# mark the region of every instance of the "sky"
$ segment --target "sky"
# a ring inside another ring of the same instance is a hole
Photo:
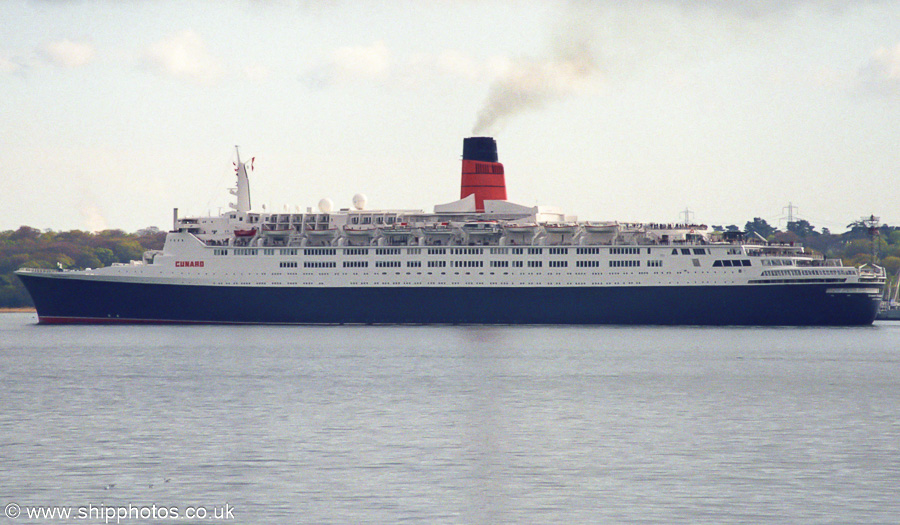
[[[25,225],[51,230],[170,228],[173,207],[181,214],[219,214],[233,199],[235,144],[243,159],[255,158],[250,182],[253,209],[304,211],[327,197],[338,207],[350,207],[353,194],[366,194],[369,208],[422,209],[459,199],[461,141],[471,135],[494,135],[505,168],[509,201],[554,206],[583,220],[677,222],[688,209],[693,223],[741,225],[757,216],[784,229],[788,214],[838,233],[860,217],[875,214],[886,224],[900,224],[900,1],[878,0],[642,0],[476,0],[386,1],[220,0],[216,2],[149,0],[6,0],[0,3],[0,149],[6,189],[0,193],[0,231]]]

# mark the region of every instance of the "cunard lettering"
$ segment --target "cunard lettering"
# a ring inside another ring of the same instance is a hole
[[[176,261],[175,264],[176,267],[204,267],[204,261]]]

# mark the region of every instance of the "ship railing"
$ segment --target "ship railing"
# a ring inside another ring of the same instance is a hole
[[[57,273],[65,270],[60,269],[35,268],[34,268],[24,267],[17,270],[25,273]]]
[[[884,268],[877,265],[867,264],[858,268],[859,276],[860,280],[873,281],[879,281],[883,282],[886,278],[886,272]]]
[[[803,257],[809,257],[804,259],[796,259],[796,266],[808,267],[836,266],[835,262],[840,262],[839,260],[831,259],[826,259],[822,256],[818,255],[819,256],[802,253],[797,255]]]

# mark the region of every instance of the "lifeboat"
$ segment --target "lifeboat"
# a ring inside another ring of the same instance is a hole
[[[421,227],[421,242],[425,245],[448,245],[456,233],[449,222],[436,222]]]
[[[613,233],[617,231],[619,227],[618,223],[613,221],[611,222],[589,222],[591,221],[583,223],[583,228],[586,232],[593,233]]]
[[[362,237],[366,237],[368,238],[373,237],[377,230],[374,226],[370,225],[345,225],[341,228],[345,236]]]
[[[475,221],[462,224],[462,230],[470,236],[476,236],[493,235],[500,232],[500,227],[496,221]]]
[[[319,238],[334,237],[337,232],[337,228],[332,228],[316,229],[313,227],[307,227],[305,233],[307,237],[315,237]]]
[[[413,231],[407,223],[398,223],[393,225],[384,227],[380,229],[381,235],[392,240],[403,240],[408,238],[413,235]]]
[[[241,238],[247,238],[255,236],[257,231],[254,227],[250,229],[244,229],[242,230],[238,229],[234,230],[234,236]]]
[[[453,229],[448,222],[442,222],[440,223],[433,223],[422,228],[423,234],[428,235],[444,235],[453,233]]]
[[[570,235],[575,233],[578,228],[578,224],[573,222],[558,222],[554,223],[545,223],[543,226],[546,232],[549,234]]]
[[[379,237],[377,241],[379,245],[395,246],[408,245],[414,243],[414,239],[415,233],[408,223],[397,223],[379,228]]]
[[[507,223],[502,226],[503,230],[507,233],[524,234],[532,234],[537,232],[540,227],[538,224],[532,223]]]
[[[262,234],[266,236],[275,237],[282,237],[289,236],[292,231],[289,226],[284,225],[284,226],[272,224],[264,224],[262,228]]]

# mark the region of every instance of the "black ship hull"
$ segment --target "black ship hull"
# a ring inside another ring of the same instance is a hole
[[[113,281],[64,276],[60,273],[18,273],[32,297],[41,323],[214,323],[279,324],[562,324],[847,326],[872,324],[877,314],[882,285],[862,283],[766,284],[687,286],[606,286],[470,287],[421,286],[370,287],[217,286]]]

